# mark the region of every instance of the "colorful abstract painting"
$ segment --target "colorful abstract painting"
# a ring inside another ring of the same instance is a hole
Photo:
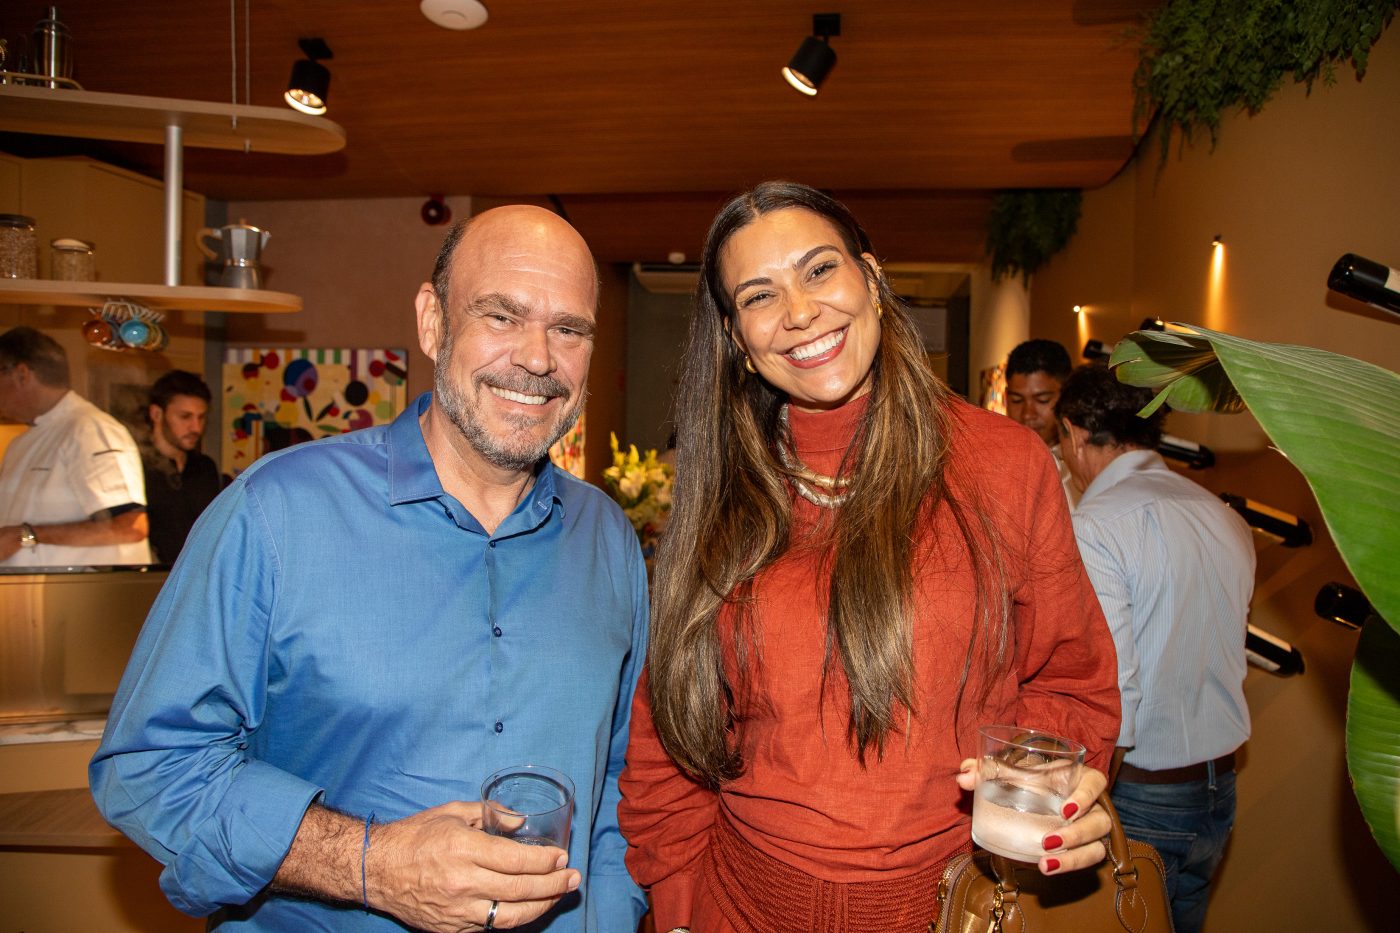
[[[225,438],[222,447],[222,472],[236,476],[265,453],[298,443],[392,421],[406,406],[407,353],[401,349],[226,349],[223,366],[223,405]]]

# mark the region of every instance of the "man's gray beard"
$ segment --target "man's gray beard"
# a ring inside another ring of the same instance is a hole
[[[474,450],[488,462],[502,469],[521,470],[531,467],[546,455],[555,442],[573,428],[581,415],[586,393],[582,393],[572,407],[562,411],[554,429],[545,440],[539,442],[521,441],[493,436],[477,419],[476,410],[450,378],[451,346],[444,347],[434,374],[434,390],[436,399],[441,408]],[[521,381],[533,384],[506,387],[524,394],[556,394],[567,390],[560,383],[547,377],[530,376]],[[526,431],[533,427],[533,419],[518,421],[508,416],[505,420]],[[489,392],[483,377],[473,379],[473,387],[478,392]],[[540,385],[548,385],[551,389],[539,393]],[[502,383],[515,380],[497,379]]]

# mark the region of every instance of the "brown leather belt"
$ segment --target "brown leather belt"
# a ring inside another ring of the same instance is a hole
[[[1117,780],[1130,783],[1147,784],[1170,784],[1204,780],[1208,779],[1208,765],[1214,765],[1214,769],[1217,774],[1233,770],[1235,765],[1235,753],[1231,752],[1210,762],[1203,762],[1177,768],[1158,770],[1150,770],[1139,768],[1127,763],[1122,763],[1118,772]]]

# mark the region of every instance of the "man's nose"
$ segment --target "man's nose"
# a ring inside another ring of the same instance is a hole
[[[511,363],[537,375],[545,375],[553,371],[555,366],[549,341],[548,330],[546,326],[533,324],[523,328],[521,337],[512,354]]]

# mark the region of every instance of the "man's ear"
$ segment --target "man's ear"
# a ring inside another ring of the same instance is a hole
[[[444,321],[444,312],[439,303],[437,294],[431,283],[423,283],[415,299],[417,329],[420,347],[430,360],[436,361],[438,346]]]
[[[163,409],[158,405],[153,403],[148,406],[148,419],[153,427],[159,425],[163,416]]]

